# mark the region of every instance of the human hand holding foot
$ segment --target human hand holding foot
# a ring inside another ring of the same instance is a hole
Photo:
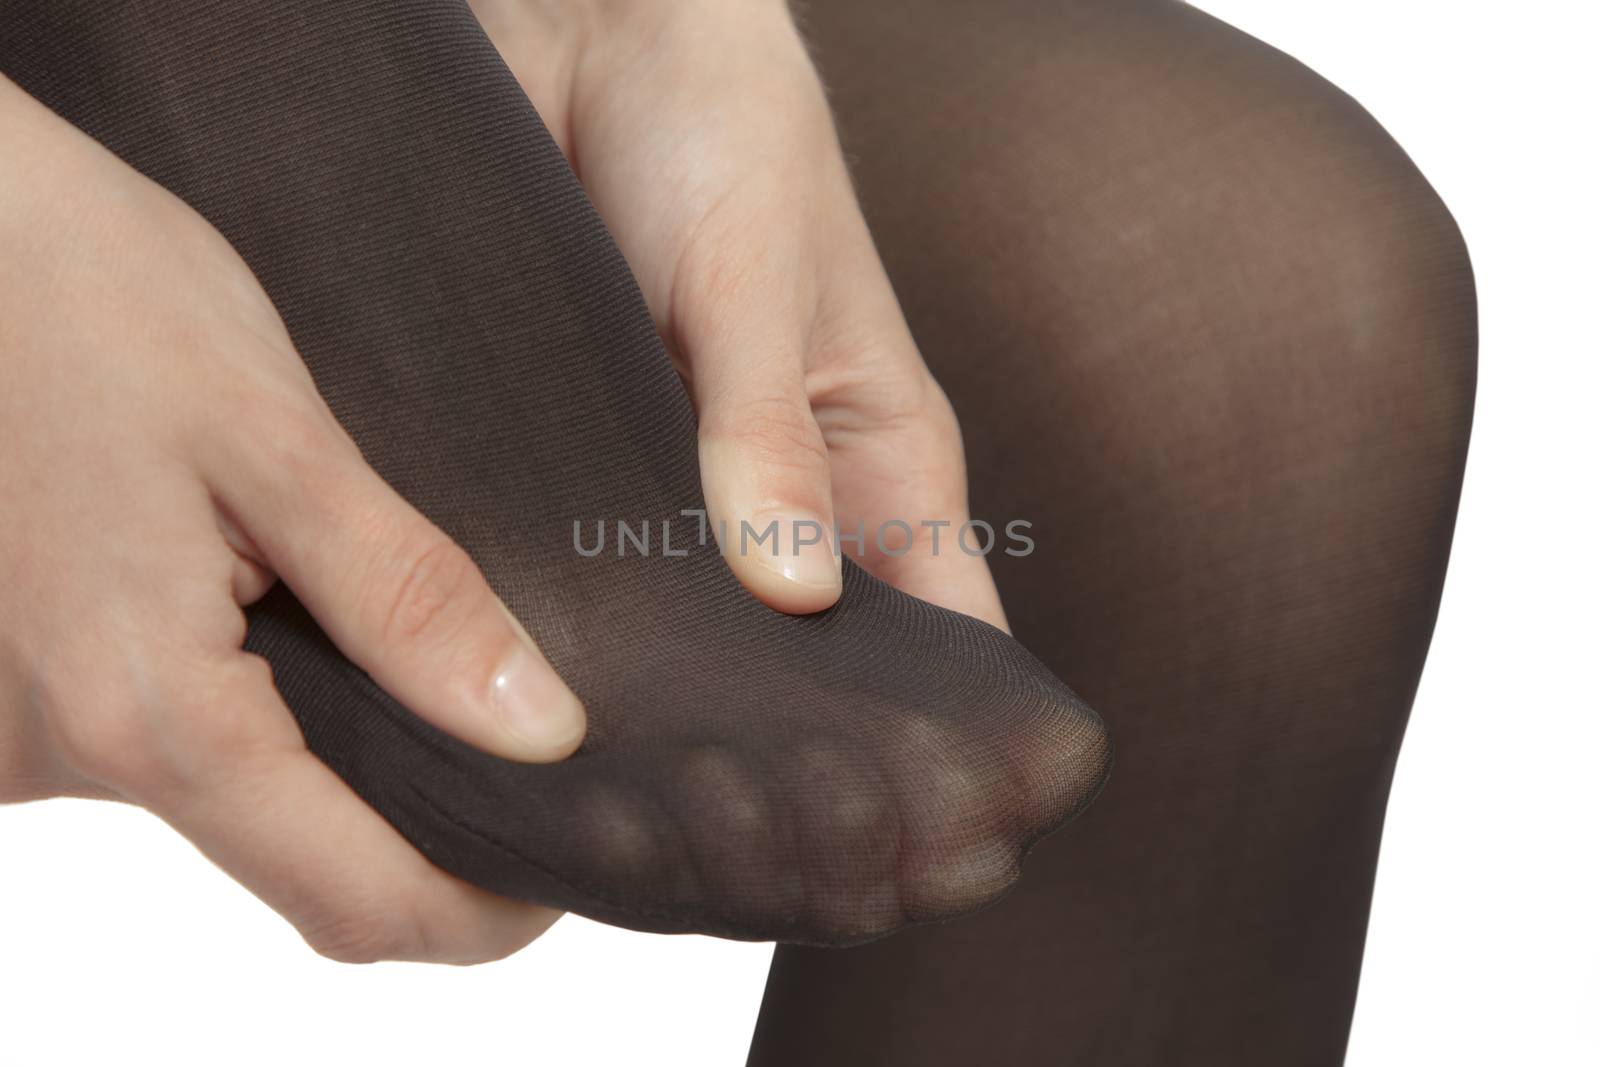
[[[295,925],[317,950],[338,959],[486,960],[516,950],[547,928],[559,913],[489,895],[435,868],[308,751],[263,659],[241,651],[247,606],[281,576],[350,658],[416,713],[456,736],[513,761],[558,761],[580,744],[585,710],[498,601],[471,560],[373,473],[327,409],[269,301],[237,254],[198,214],[0,78],[0,364],[0,503],[0,802],[68,795],[123,799],[152,809]]]
[[[465,6],[444,1],[411,5],[278,0],[237,9],[227,23],[140,4],[68,23],[28,8],[0,44],[0,64],[42,98],[205,215],[241,254],[282,316],[329,407],[377,474],[465,548],[587,708],[588,734],[576,758],[542,765],[502,759],[450,737],[375,685],[283,585],[250,606],[246,648],[265,657],[310,749],[435,865],[500,894],[639,929],[841,945],[976,908],[1007,889],[1031,843],[1083,807],[1103,782],[1110,755],[1096,716],[1021,647],[985,622],[913,598],[846,562],[836,609],[802,617],[771,610],[747,593],[713,546],[587,554],[574,543],[573,526],[629,517],[655,525],[704,506],[693,410],[631,271],[535,114]],[[292,53],[303,76],[286,123],[281,60]],[[159,63],[161,78],[127,79],[121,70]]]
[[[959,550],[954,540],[968,514],[960,432],[949,404],[916,349],[858,207],[821,85],[783,0],[687,0],[671,3],[601,3],[596,0],[473,0],[476,13],[570,160],[633,270],[698,410],[702,477],[708,510],[731,568],[753,593],[779,610],[804,614],[830,606],[839,596],[839,572],[828,541],[798,549],[789,539],[807,521],[865,537],[839,547],[865,569],[910,594],[1005,627],[1004,615],[984,559]],[[742,524],[762,534],[776,519],[779,542],[756,545]]]

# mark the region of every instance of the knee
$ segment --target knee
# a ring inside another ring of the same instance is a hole
[[[1460,230],[1440,197],[1399,145],[1360,103],[1291,57],[1181,2],[1130,3],[1054,41],[1049,91],[1031,93],[1026,135],[1009,139],[1007,164],[1036,220],[1015,247],[1030,249],[1034,270],[1060,278],[1081,329],[1074,341],[1108,358],[1159,361],[1195,390],[1261,402],[1228,405],[1241,427],[1285,431],[1273,413],[1291,414],[1310,396],[1344,408],[1339,424],[1352,435],[1403,419],[1427,421],[1445,455],[1465,443],[1476,376],[1476,308],[1471,266]],[[1017,33],[1048,41],[1051,36],[1019,19]],[[1038,226],[1040,212],[1063,222]],[[1069,10],[1104,7],[1081,0]]]
[[[1338,394],[1345,384],[1367,387],[1350,400],[1373,400],[1396,389],[1439,413],[1464,441],[1476,378],[1476,301],[1466,241],[1446,205],[1404,150],[1360,103],[1295,59],[1182,3],[1143,5],[1143,56],[1157,55],[1153,98],[1131,106],[1145,110],[1141,146],[1173,176],[1165,188],[1129,213],[1165,224],[1156,276],[1182,272],[1187,291],[1202,296],[1191,314],[1198,327],[1224,320],[1243,351],[1262,341],[1249,369],[1257,375],[1279,361]]]
[[[1014,401],[1044,419],[1076,397],[1096,395],[1100,407],[1079,417],[1158,410],[1171,414],[1172,433],[1233,443],[1302,431],[1305,407],[1340,408],[1339,429],[1325,431],[1331,443],[1381,430],[1384,418],[1421,418],[1441,441],[1440,456],[1460,455],[1470,417],[1475,377],[1476,307],[1466,248],[1451,214],[1406,154],[1360,104],[1291,57],[1176,0],[1005,0],[979,5],[948,0],[891,0],[871,5],[813,0],[810,21],[873,231],[926,357],[953,394],[988,393],[996,368],[1026,378],[1071,376],[1074,390],[1036,389]],[[1106,425],[1094,440],[1119,437],[1117,425]]]

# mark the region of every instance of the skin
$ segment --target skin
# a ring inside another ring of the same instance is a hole
[[[309,752],[262,659],[242,651],[245,607],[281,578],[350,657],[421,716],[508,759],[549,760],[567,756],[583,738],[584,710],[505,611],[468,557],[377,477],[325,407],[266,295],[228,244],[196,213],[0,78],[0,142],[9,146],[0,169],[0,456],[0,500],[7,501],[0,546],[0,802],[73,795],[127,800],[156,812],[293,924],[320,953],[342,960],[413,959],[466,962],[506,955],[548,927],[557,913],[496,899],[435,869]]]
[[[955,530],[969,518],[961,435],[948,401],[920,358],[859,209],[822,87],[785,2],[769,0],[474,0],[480,21],[556,138],[624,253],[700,414],[702,478],[714,529],[764,528],[768,516],[803,517],[850,532],[866,524],[865,554],[848,542],[841,547],[871,572],[914,595],[1004,627],[1005,620],[985,561],[952,549]],[[821,544],[794,556],[792,543],[781,543],[779,558],[753,550],[741,554],[730,537],[721,541],[730,565],[750,590],[777,609],[801,614],[826,608],[840,595],[834,553]],[[881,550],[873,533],[890,520],[906,521],[917,534],[913,545],[890,527]],[[791,565],[797,581],[774,575],[779,562]],[[922,522],[950,521],[941,531]]]
[[[0,77],[0,198],[0,456],[0,500],[11,501],[0,534],[0,803],[69,795],[123,800],[150,808],[288,920],[320,954],[350,962],[401,959],[470,964],[510,954],[547,929],[558,913],[493,897],[434,868],[309,752],[262,659],[242,651],[245,607],[283,580],[348,656],[407,707],[466,741],[513,760],[560,760],[582,742],[585,712],[457,546],[376,477],[326,407],[264,292],[229,245],[198,215]],[[776,0],[679,0],[673,4],[482,0],[477,13],[562,145],[631,264],[700,412],[702,469],[711,519],[732,529],[780,519],[781,554],[740,553],[724,538],[728,564],[757,597],[784,612],[820,611],[839,597],[839,564],[827,543],[794,549],[794,519],[872,530],[892,518],[919,528],[913,544],[867,541],[861,564],[916,596],[1005,624],[985,563],[944,546],[935,557],[928,520],[967,519],[960,435],[948,403],[920,360],[857,207],[822,89],[785,7]]]

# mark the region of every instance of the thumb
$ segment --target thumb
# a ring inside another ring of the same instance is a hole
[[[504,758],[533,762],[560,760],[578,748],[585,731],[585,711],[522,626],[500,601],[467,553],[411,506],[368,467],[356,446],[329,414],[276,435],[279,447],[233,456],[229,470],[207,476],[230,521],[250,544],[234,546],[267,566],[286,583],[343,653],[411,711],[464,741]]]
[[[692,384],[700,420],[700,463],[708,516],[725,559],[742,584],[767,605],[797,615],[821,611],[836,602],[841,592],[840,561],[834,549],[833,513],[827,448],[805,390],[800,347],[757,358],[731,352],[728,345],[711,342],[694,349]]]

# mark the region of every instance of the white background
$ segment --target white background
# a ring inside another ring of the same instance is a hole
[[[1482,315],[1481,380],[1469,473],[1442,614],[1393,791],[1350,1065],[1600,1065],[1600,879],[1595,858],[1600,800],[1600,706],[1595,691],[1598,531],[1594,488],[1600,401],[1596,332],[1596,142],[1595,30],[1587,3],[1355,0],[1318,4],[1262,0],[1207,0],[1199,5],[1296,55],[1362,100],[1407,148],[1456,214],[1476,260]],[[289,929],[149,815],[111,805],[58,801],[0,811],[0,1064],[125,1062],[143,1051],[171,1063],[493,1063],[741,1065],[769,956],[767,947],[627,934],[570,918],[516,959],[467,971],[406,965],[348,968],[315,958]]]

